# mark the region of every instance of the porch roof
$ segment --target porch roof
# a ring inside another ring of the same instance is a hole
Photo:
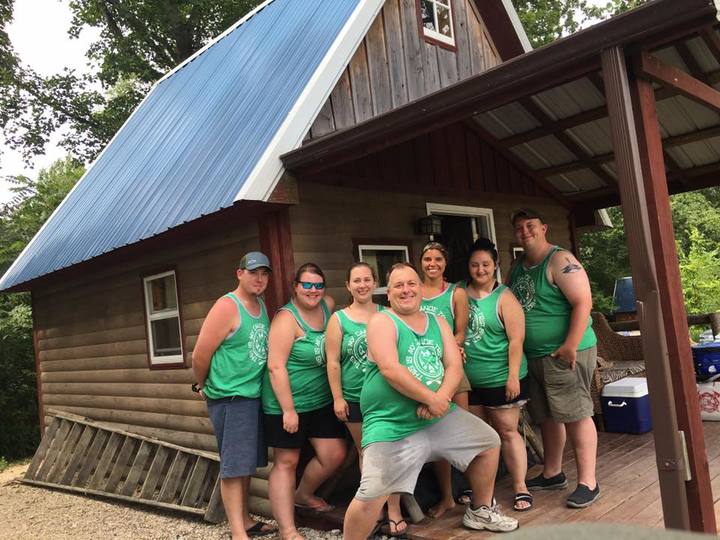
[[[602,49],[620,45],[628,52],[650,51],[655,58],[715,88],[720,88],[720,35],[717,30],[717,11],[712,0],[658,0],[504,63],[486,72],[359,125],[314,141],[282,156],[286,168],[301,177],[374,152],[458,121],[464,122],[556,197],[587,208],[601,208],[619,204],[618,183],[599,55]],[[713,110],[661,85],[656,85],[659,121],[663,140],[670,193],[680,192],[720,183],[720,107]]]

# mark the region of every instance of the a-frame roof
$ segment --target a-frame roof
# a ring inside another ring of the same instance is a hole
[[[68,267],[159,234],[190,221],[231,206],[238,200],[266,200],[282,173],[281,154],[298,147],[349,60],[382,7],[383,0],[268,0],[192,57],[161,79],[154,87],[0,281],[0,290],[10,289],[38,277]]]

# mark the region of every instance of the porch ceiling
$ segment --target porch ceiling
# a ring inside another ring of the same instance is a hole
[[[547,189],[575,204],[595,208],[619,204],[619,192],[599,54],[600,49],[619,45],[629,52],[648,51],[664,63],[675,67],[720,91],[720,36],[713,2],[705,0],[657,0],[641,8],[610,20],[505,63],[489,71],[357,126],[310,143],[282,157],[286,168],[300,177],[379,150],[448,124],[463,121]],[[673,193],[720,184],[720,113],[656,84],[658,119],[663,141],[669,189]]]

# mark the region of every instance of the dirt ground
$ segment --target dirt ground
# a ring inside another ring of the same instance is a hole
[[[130,505],[21,484],[17,481],[25,472],[29,463],[13,465],[0,474],[0,514],[3,518],[3,524],[0,528],[0,539],[24,540],[29,539],[37,540],[52,539],[92,540],[109,538],[133,540],[144,539],[157,540],[230,539],[230,532],[227,524],[215,525],[205,523],[201,519],[175,513],[159,511],[136,505]],[[326,533],[303,528],[302,532],[308,540],[318,539],[331,540],[342,538],[338,531]]]

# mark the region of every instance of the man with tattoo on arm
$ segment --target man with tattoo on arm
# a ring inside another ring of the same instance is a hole
[[[530,491],[567,489],[568,481],[562,470],[562,456],[567,436],[575,453],[578,475],[578,485],[565,501],[569,507],[580,508],[591,505],[601,494],[595,477],[597,446],[597,433],[592,418],[594,411],[590,391],[592,378],[596,365],[596,337],[592,328],[590,315],[592,304],[590,285],[584,268],[572,253],[548,242],[546,237],[548,226],[536,210],[523,209],[514,213],[512,220],[516,241],[524,248],[524,253],[512,268],[507,281],[524,309],[526,325],[524,348],[528,360],[529,388],[529,410],[535,422],[541,425],[545,456],[543,473],[525,483]]]

